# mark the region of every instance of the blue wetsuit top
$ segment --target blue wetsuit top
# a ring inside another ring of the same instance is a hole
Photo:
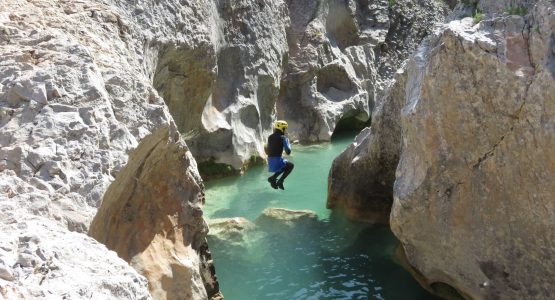
[[[291,152],[291,146],[287,137],[281,133],[281,132],[277,131],[268,137],[268,164],[270,172],[278,172],[282,171],[286,163],[288,161],[282,158],[282,152],[285,151],[289,155]]]

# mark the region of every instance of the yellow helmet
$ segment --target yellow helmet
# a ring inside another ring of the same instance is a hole
[[[274,129],[277,129],[285,133],[285,131],[288,127],[288,123],[285,121],[281,120],[277,120],[274,125]]]

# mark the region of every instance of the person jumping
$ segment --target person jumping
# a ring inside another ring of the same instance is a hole
[[[275,173],[267,179],[273,189],[279,188],[284,190],[283,184],[286,177],[290,174],[294,167],[294,164],[286,160],[282,157],[282,153],[284,150],[288,156],[291,152],[291,147],[288,139],[285,135],[288,125],[286,121],[279,120],[275,122],[273,134],[268,137],[267,148],[268,161],[269,171]],[[279,180],[278,179],[278,175],[283,174]]]

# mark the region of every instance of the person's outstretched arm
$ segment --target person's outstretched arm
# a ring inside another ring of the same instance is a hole
[[[285,151],[287,155],[290,155],[291,153],[291,146],[287,137],[286,136],[282,136],[283,140],[284,151]]]

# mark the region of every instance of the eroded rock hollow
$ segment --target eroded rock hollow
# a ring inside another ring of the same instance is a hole
[[[359,4],[361,11],[356,16],[369,18],[369,12],[373,12],[374,18],[381,21],[380,26],[368,19],[364,22],[360,20],[362,33],[375,37],[358,39],[359,43],[373,41],[365,47],[370,47],[376,55],[371,64],[375,66],[376,70],[371,96],[373,107],[371,120],[373,125],[363,130],[352,145],[334,160],[329,176],[327,208],[342,210],[352,219],[381,223],[388,223],[392,203],[393,185],[395,178],[395,170],[399,159],[401,132],[399,113],[404,104],[406,73],[401,70],[396,71],[424,37],[431,33],[433,27],[439,25],[448,11],[448,3],[437,1],[417,3],[396,1],[394,5],[378,2]]]

